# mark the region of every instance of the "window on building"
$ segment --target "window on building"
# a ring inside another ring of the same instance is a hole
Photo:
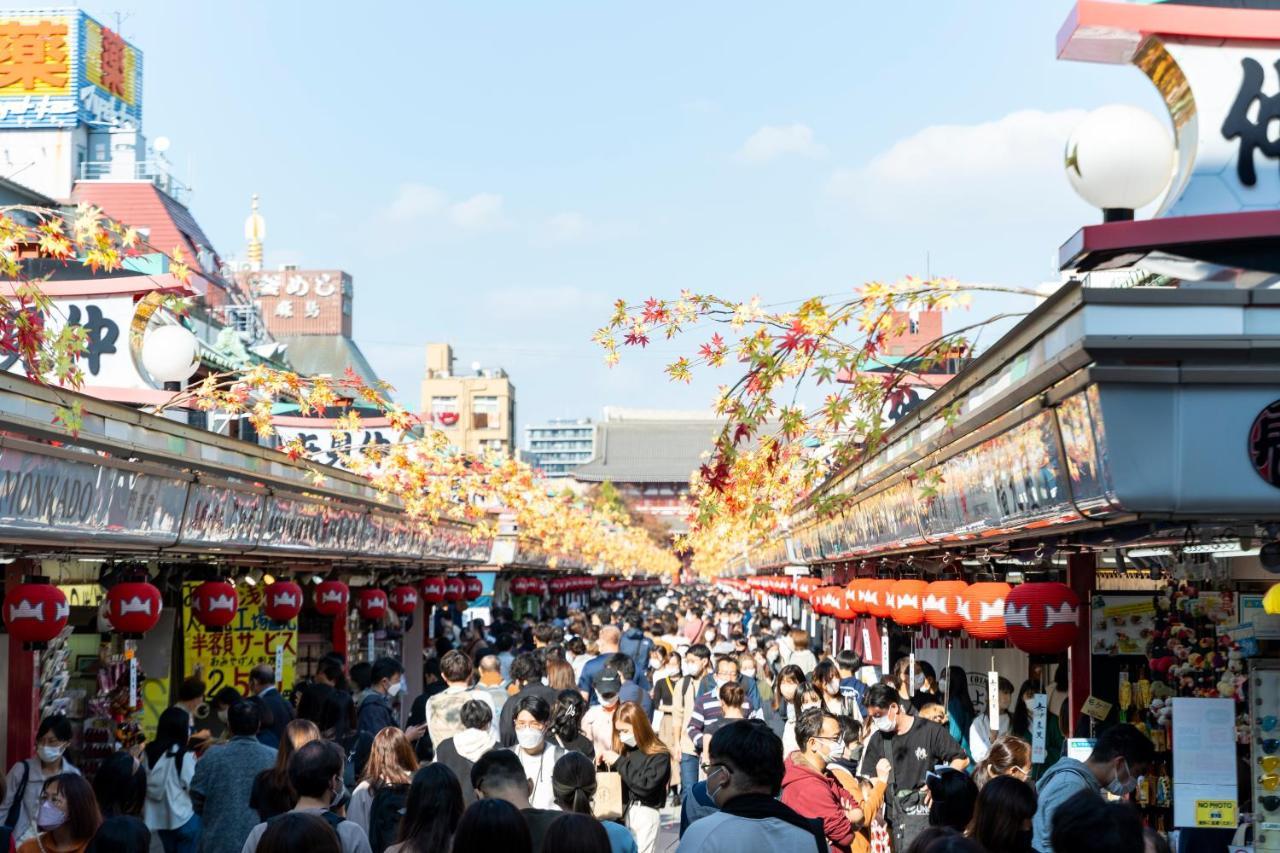
[[[472,401],[472,428],[477,429],[496,429],[500,427],[500,418],[499,399],[495,396],[475,396]]]
[[[431,416],[434,423],[446,426],[452,426],[457,422],[458,416],[457,396],[432,396],[431,401]]]

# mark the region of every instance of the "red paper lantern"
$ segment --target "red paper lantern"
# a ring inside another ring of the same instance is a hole
[[[468,601],[473,601],[481,597],[484,591],[484,584],[479,578],[472,576],[467,576],[463,578],[464,584],[464,598]]]
[[[511,596],[523,596],[527,594],[527,578],[523,576],[518,576],[511,579],[508,586]]]
[[[48,582],[38,583],[27,582],[16,586],[6,593],[3,603],[3,621],[7,631],[15,639],[27,644],[42,646],[57,637],[66,625],[69,617],[69,605],[65,595],[59,588]]]
[[[964,630],[977,639],[991,641],[1004,639],[1007,635],[1005,620],[1005,600],[1011,590],[1010,584],[1002,582],[982,582],[973,584],[967,589],[961,608]]]
[[[264,590],[263,611],[268,618],[277,622],[287,622],[297,617],[301,611],[303,602],[303,595],[300,585],[291,581],[277,581],[266,586]]]
[[[848,620],[854,617],[855,613],[849,603],[845,586],[832,586],[830,589],[830,596],[832,612],[835,617],[840,620]]]
[[[1035,582],[1021,584],[1010,591],[1005,600],[1004,619],[1009,641],[1018,649],[1035,655],[1055,655],[1068,649],[1077,637],[1079,599],[1070,587],[1058,582]]]
[[[106,594],[106,612],[108,621],[115,630],[125,635],[141,635],[155,627],[159,620],[162,604],[162,597],[159,589],[146,581],[117,583]]]
[[[451,576],[445,579],[445,600],[451,602],[458,602],[463,600],[465,593],[465,585],[461,577]]]
[[[377,621],[386,617],[388,610],[388,598],[385,592],[379,589],[371,588],[364,588],[358,593],[356,609],[359,615],[366,620]]]
[[[893,586],[896,582],[892,579],[878,578],[871,581],[868,585],[867,599],[868,603],[868,613],[872,616],[879,618],[890,618],[892,607],[891,597]]]
[[[421,584],[421,590],[422,600],[429,605],[436,605],[442,603],[445,599],[445,578],[442,576],[432,576],[423,580]]]
[[[540,597],[545,596],[547,589],[546,581],[536,578],[531,578],[529,582],[528,594]]]
[[[923,604],[924,620],[931,626],[940,630],[958,630],[963,627],[962,602],[969,586],[963,581],[954,579],[930,582]]]
[[[315,592],[315,610],[322,615],[331,616],[339,616],[345,613],[349,600],[349,588],[347,584],[336,580],[327,580],[317,586]]]
[[[402,585],[394,588],[388,596],[389,609],[402,616],[407,616],[413,614],[417,607],[419,599],[418,589],[410,585]]]
[[[905,579],[896,581],[892,588],[893,604],[891,615],[896,623],[903,626],[917,626],[924,622],[923,606],[929,586],[928,582],[918,579]]]
[[[846,587],[846,595],[847,605],[849,609],[855,617],[867,613],[867,605],[863,598],[862,593],[866,586],[867,579],[858,578],[849,582]]]
[[[192,593],[191,608],[194,618],[203,626],[209,628],[223,628],[235,620],[238,609],[238,595],[233,584],[223,581],[208,581],[197,586]]]

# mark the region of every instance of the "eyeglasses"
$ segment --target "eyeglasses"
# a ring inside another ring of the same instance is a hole
[[[543,724],[536,722],[516,722],[513,727],[517,730],[543,730]]]
[[[709,777],[714,772],[718,769],[726,768],[726,765],[719,763],[702,763],[700,766],[704,774]]]

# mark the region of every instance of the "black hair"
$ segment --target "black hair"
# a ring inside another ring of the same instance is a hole
[[[1051,842],[1055,851],[1087,850],[1091,853],[1128,853],[1143,849],[1143,834],[1142,823],[1137,811],[1126,802],[1109,803],[1100,799],[1095,792],[1082,791],[1061,804],[1052,814]]]
[[[951,665],[945,668],[945,674],[948,681],[947,697],[948,713],[952,712],[950,706],[953,702],[958,704],[963,714],[962,719],[971,719],[977,715],[968,686],[968,677],[966,672],[961,666]]]
[[[199,699],[203,699],[206,687],[204,681],[197,676],[192,675],[182,680],[179,685],[178,692],[178,702],[184,702]]]
[[[498,790],[514,786],[524,791],[527,785],[527,777],[520,760],[513,751],[505,749],[494,749],[485,753],[476,761],[471,770],[471,786],[477,790],[483,790],[490,797]]]
[[[141,815],[146,793],[147,771],[136,762],[131,754],[123,749],[110,754],[103,762],[93,777],[92,787],[104,817],[121,815],[137,817]]]
[[[829,658],[823,658],[815,667],[810,675],[810,681],[821,691],[831,679],[839,680],[840,676],[836,663]]]
[[[255,666],[250,670],[248,677],[250,682],[266,685],[273,685],[276,679],[274,669],[271,665],[263,663]]]
[[[222,688],[213,696],[213,704],[225,706],[228,709],[242,700],[243,698],[240,692],[233,687],[227,686]]]
[[[855,672],[863,666],[863,659],[859,654],[851,649],[844,649],[837,653],[835,660],[840,669],[848,671]]]
[[[838,715],[837,718],[840,725],[840,738],[846,744],[858,742],[861,738],[862,729],[861,724],[848,715]]]
[[[344,759],[340,747],[330,741],[316,740],[305,744],[296,750],[288,762],[288,772],[290,784],[299,797],[319,798],[328,790],[334,777],[342,775]]]
[[[404,673],[404,668],[400,661],[390,657],[383,657],[376,660],[373,664],[371,671],[371,685],[379,683],[384,679],[390,679],[399,674]]]
[[[510,669],[510,676],[513,681],[522,684],[532,684],[538,682],[546,672],[541,660],[533,654],[527,652],[519,655],[513,660]]]
[[[1035,694],[1040,692],[1040,683],[1029,679],[1024,681],[1018,691],[1010,719],[1010,731],[1014,733],[1030,733],[1031,721],[1030,709],[1024,697],[1028,692]]]
[[[819,707],[805,710],[798,715],[795,722],[795,736],[798,747],[802,752],[808,750],[808,740],[820,737],[825,720],[837,718],[824,709]]]
[[[1093,749],[1090,759],[1095,762],[1107,762],[1119,756],[1124,758],[1132,765],[1149,765],[1154,758],[1154,747],[1151,741],[1139,730],[1131,724],[1123,723],[1108,728],[1101,733]]]
[[[501,799],[485,798],[473,802],[465,811],[457,827],[451,853],[493,853],[496,849],[505,853],[532,853],[532,840],[526,819],[513,805]]]
[[[463,704],[459,713],[459,719],[462,726],[468,729],[474,729],[487,730],[492,723],[493,717],[492,709],[488,703],[483,701],[472,699]]]
[[[574,813],[565,813],[551,821],[545,832],[543,843],[543,850],[559,853],[610,853],[612,848],[609,836],[601,822],[591,815]]]
[[[572,750],[566,752],[557,760],[553,769],[552,779],[555,802],[564,811],[585,814],[592,814],[592,799],[597,789],[596,771],[593,762],[582,753]]]
[[[151,841],[151,833],[143,821],[136,816],[121,814],[116,814],[105,819],[89,843],[85,853],[148,853]]]
[[[950,827],[940,826],[931,826],[922,829],[907,849],[905,853],[987,853],[980,845]]]
[[[320,663],[318,667],[318,672],[322,674],[337,687],[340,689],[345,686],[346,679],[342,662],[331,657],[325,657]]]
[[[1031,820],[1037,811],[1037,795],[1033,786],[1013,776],[1003,775],[992,778],[981,787],[968,830],[968,834],[989,850],[1005,850],[1016,849],[1019,836],[1026,821]]]
[[[158,719],[156,736],[146,747],[144,751],[148,763],[148,767],[154,769],[160,760],[174,748],[178,750],[174,759],[175,767],[180,774],[190,738],[190,716],[185,709],[174,706],[162,712]]]
[[[257,853],[341,853],[342,847],[336,831],[325,819],[314,813],[290,811],[267,822],[265,830],[259,840]]]
[[[760,719],[746,719],[733,721],[721,727],[713,734],[709,746],[709,752],[712,762],[727,762],[732,765],[732,770],[743,775],[753,787],[767,790],[773,798],[779,794],[785,770],[781,739]]]
[[[526,711],[532,715],[536,721],[542,724],[548,723],[551,718],[551,707],[544,698],[535,694],[530,694],[522,697],[515,706],[512,718],[513,724],[519,714]]]
[[[438,763],[423,765],[415,772],[407,795],[397,841],[404,844],[403,853],[434,853],[448,849],[464,810],[464,799],[460,782],[448,766]],[[472,701],[466,704],[479,704],[488,707],[484,703]]]
[[[606,659],[605,666],[611,667],[617,671],[624,681],[634,681],[636,673],[636,667],[634,661],[629,655],[619,652],[611,655]]]
[[[575,636],[566,642],[566,649],[577,657],[586,654],[586,642],[580,637]]]
[[[228,716],[228,726],[233,736],[256,736],[261,728],[262,714],[259,703],[249,700],[242,700],[229,707]]]
[[[577,689],[567,689],[560,692],[552,709],[552,723],[551,730],[560,740],[562,744],[566,744],[575,739],[581,732],[582,719],[588,708],[587,702]]]
[[[898,705],[900,709],[904,707],[901,699],[895,688],[882,682],[873,685],[868,688],[864,700],[865,706],[885,709],[894,704]]]
[[[42,719],[37,730],[36,739],[38,740],[51,732],[59,741],[68,742],[73,738],[73,730],[70,722],[64,714],[53,714]]]
[[[953,768],[948,767],[929,773],[926,777],[926,784],[933,800],[929,809],[929,824],[933,826],[947,826],[963,832],[972,819],[975,805],[978,795],[978,787],[969,775]]]
[[[372,684],[372,663],[365,661],[354,664],[350,668],[348,674],[350,679],[358,690],[366,690],[370,688]],[[424,663],[424,667],[432,661],[429,659]]]
[[[702,642],[689,646],[686,652],[686,657],[695,657],[704,660],[709,660],[711,657],[711,652],[708,646]]]

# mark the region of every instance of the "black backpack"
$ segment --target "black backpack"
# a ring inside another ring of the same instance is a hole
[[[370,846],[373,853],[381,853],[396,842],[408,795],[409,784],[380,786],[376,788],[370,808],[368,826]]]
[[[0,827],[0,850],[7,851],[9,847],[23,803],[26,789],[28,785],[31,771],[30,761],[22,761],[23,769],[22,776],[19,785],[15,790],[11,807]]]

